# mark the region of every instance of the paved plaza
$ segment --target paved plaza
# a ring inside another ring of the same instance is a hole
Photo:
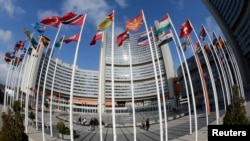
[[[190,134],[189,114],[175,119],[167,121],[168,130],[167,128],[168,136],[168,141],[195,141],[194,117],[192,114],[192,133]],[[89,126],[85,126],[77,124],[73,124],[74,128],[78,136],[74,141],[100,141],[100,130],[101,129],[97,128],[93,131],[89,131]],[[138,126],[136,129],[137,134],[137,141],[160,141],[160,133],[159,128],[160,130],[159,124],[151,124],[149,131],[145,130]],[[198,110],[197,109],[198,135],[198,141],[207,141],[207,131],[206,118],[205,114]],[[57,116],[55,113],[52,120],[53,122],[53,137],[50,136],[50,129],[45,128],[45,135],[46,141],[66,141],[59,138],[59,134],[56,128],[56,123],[60,120],[65,119],[63,116]],[[133,141],[133,127],[120,127],[116,128],[117,136],[117,141]],[[39,127],[37,131],[32,125],[28,125],[28,134],[30,141],[42,141],[42,129]],[[109,128],[103,127],[103,141],[113,141],[113,128]],[[208,118],[209,125],[216,125],[216,120],[214,111]],[[248,96],[247,101],[248,101],[246,107],[247,111],[247,115],[250,121],[250,99]],[[222,124],[222,120],[225,112],[223,109],[220,109],[220,115],[219,124]],[[49,124],[49,114],[46,112],[45,117],[46,124]],[[69,121],[65,120],[65,125],[69,128]],[[164,136],[164,141],[166,140],[165,134]],[[3,105],[0,105],[1,110]],[[1,121],[0,123],[1,127],[2,125]],[[170,119],[172,117],[167,117]],[[164,128],[164,123],[163,126]]]
[[[189,121],[189,116],[185,116],[174,120],[171,120],[167,122],[168,126],[168,140],[175,141],[195,141],[195,136],[194,121],[192,118],[192,134],[190,134]],[[99,141],[100,139],[100,129],[96,127],[95,131],[89,131],[89,126],[84,126],[76,124],[74,124],[74,129],[76,130],[78,137],[74,139],[76,140],[74,141]],[[149,131],[146,130],[139,127],[136,128],[137,136],[137,140],[140,141],[159,141],[160,137],[159,124],[152,124],[150,127]],[[205,141],[207,140],[207,133],[206,118],[204,114],[200,114],[196,117],[198,117],[198,140]],[[117,140],[120,141],[133,141],[133,128],[131,127],[119,127],[121,128],[116,128],[117,136]],[[42,141],[42,137],[41,128],[37,131],[34,127],[30,126],[28,126],[28,134],[30,138],[31,141]],[[59,138],[59,135],[56,129],[55,125],[53,125],[53,137],[50,136],[50,129],[45,128],[45,135],[46,141],[63,141],[63,140]],[[113,128],[103,128],[103,140],[106,141],[112,141],[113,139]],[[215,119],[215,113],[212,113],[209,117],[209,124],[216,124]],[[57,118],[59,117],[54,117],[53,122],[54,120],[56,124],[59,119]],[[221,118],[222,119],[224,112],[221,112],[220,125],[222,122]],[[68,122],[65,122],[66,126],[70,127]],[[166,138],[164,134],[164,136],[164,141]]]

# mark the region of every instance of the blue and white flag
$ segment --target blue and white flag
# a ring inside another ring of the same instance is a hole
[[[140,35],[139,35],[138,39],[137,46],[145,46],[149,44],[147,33],[146,31],[144,32]],[[150,39],[152,40],[152,31],[151,30],[147,31],[149,32]]]

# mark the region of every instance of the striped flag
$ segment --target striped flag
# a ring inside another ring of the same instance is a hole
[[[171,30],[168,30],[168,31],[163,34],[162,34],[158,36],[159,40],[158,41],[158,45],[160,46],[173,40],[173,36]]]
[[[90,43],[90,45],[95,45],[97,40],[101,40],[102,38],[102,31],[100,31],[96,33],[92,39]]]
[[[146,31],[144,32],[140,35],[139,34],[137,46],[145,46],[149,44],[147,33]],[[151,30],[147,31],[149,32],[150,39],[152,40],[153,36],[152,38],[152,31]]]
[[[103,31],[104,30],[111,25],[114,19],[114,12],[110,13],[109,15],[105,16],[102,22],[98,25],[97,30],[99,31]]]
[[[171,27],[171,25],[170,20],[168,15],[166,15],[159,24],[159,27],[156,31],[157,34],[159,34],[170,29]]]
[[[75,34],[75,35],[63,40],[66,44],[73,41],[78,42],[80,34],[81,33],[79,33]]]
[[[72,12],[69,12],[65,14],[60,20],[62,23],[62,24],[77,25],[82,25],[83,23],[84,15],[82,14],[78,15]]]

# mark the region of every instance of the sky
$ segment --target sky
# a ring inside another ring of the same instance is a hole
[[[90,41],[97,32],[97,26],[101,23],[103,18],[114,10],[115,14],[114,27],[115,36],[121,33],[125,30],[125,22],[137,16],[142,9],[148,26],[153,26],[155,19],[159,21],[168,13],[178,33],[179,31],[180,25],[189,19],[197,32],[199,32],[202,25],[206,27],[207,31],[214,31],[220,34],[221,32],[219,27],[216,22],[207,9],[200,0],[158,0],[154,1],[148,0],[59,0],[0,0],[0,71],[1,69],[0,78],[0,83],[4,84],[5,83],[8,70],[8,65],[4,60],[4,56],[6,52],[14,51],[12,50],[16,41],[22,40],[26,40],[26,35],[21,31],[25,28],[35,33],[34,37],[38,41],[37,36],[39,35],[31,25],[44,19],[50,16],[62,16],[68,12],[72,12],[78,14],[87,14],[87,15],[84,25],[78,52],[77,64],[79,68],[90,70],[99,70],[100,43],[98,42],[94,45],[89,45]],[[73,64],[77,42],[72,42],[63,45],[58,58],[68,64]],[[66,38],[74,35],[80,31],[80,26],[63,25],[58,36],[58,41],[64,34]],[[48,26],[45,31],[44,35],[50,39],[53,44],[57,32],[56,28]],[[138,31],[132,33],[142,32],[146,30],[143,25]],[[111,27],[106,31],[111,33]],[[177,58],[173,58],[175,64]],[[27,41],[25,48],[28,44],[28,43]]]

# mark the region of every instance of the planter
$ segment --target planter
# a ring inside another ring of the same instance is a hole
[[[71,138],[71,136],[69,135],[64,134],[60,133],[59,134],[59,138],[66,140],[70,140]],[[76,138],[80,135],[74,135],[74,138]]]
[[[70,135],[66,135],[61,133],[59,133],[59,137],[62,139],[69,140],[71,139],[71,136]]]

